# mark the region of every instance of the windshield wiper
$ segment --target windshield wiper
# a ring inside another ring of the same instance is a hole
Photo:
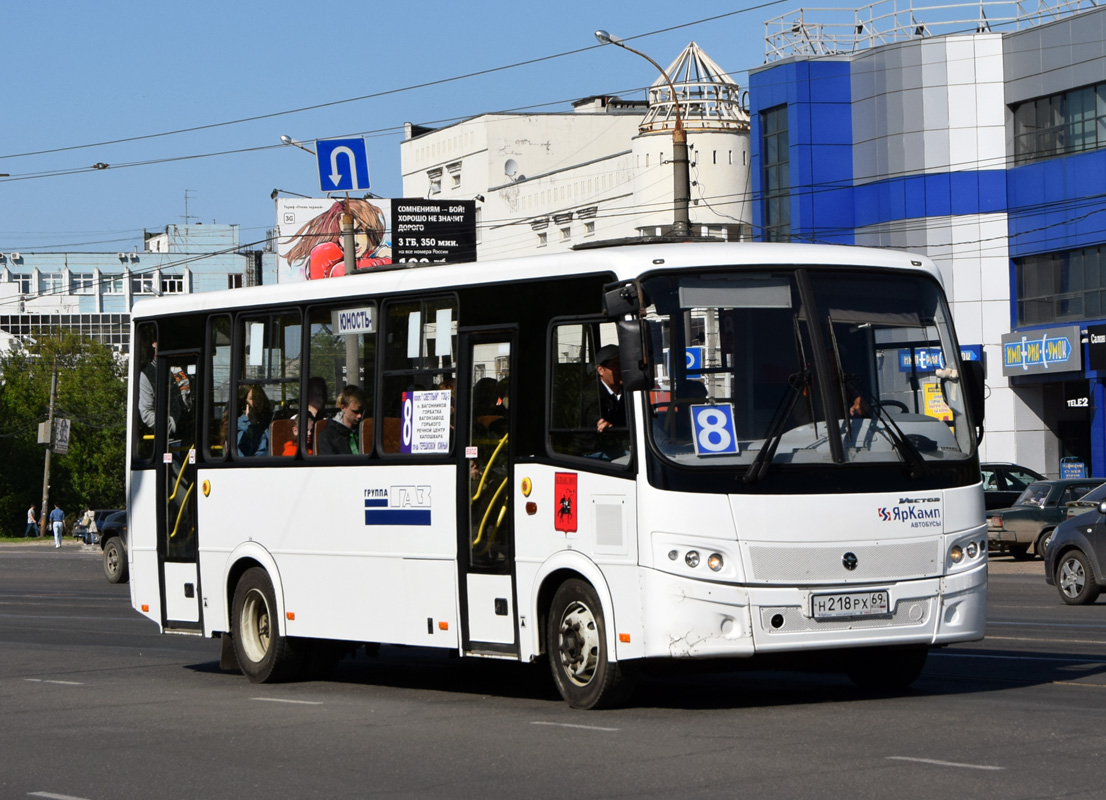
[[[784,432],[784,428],[800,399],[805,396],[810,404],[810,371],[805,367],[806,361],[797,314],[792,318],[797,355],[801,366],[800,371],[789,375],[788,385],[780,399],[769,423],[763,443],[750,465],[743,478],[744,482],[751,483],[763,477],[766,473]],[[811,418],[814,422],[816,436],[817,423],[811,406]]]
[[[903,432],[883,405],[860,385],[854,376],[845,373],[842,364],[836,335],[831,318],[827,317],[830,339],[834,355],[841,388],[842,400],[842,412],[846,430],[849,429],[851,404],[847,395],[855,393],[868,407],[875,418],[882,422],[886,433],[908,469],[910,479],[922,478],[928,471],[928,464],[915,445]]]

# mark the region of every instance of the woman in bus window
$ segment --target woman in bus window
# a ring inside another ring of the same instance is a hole
[[[344,253],[342,248],[341,219],[347,205],[354,224],[355,263],[358,270],[391,263],[391,245],[385,238],[386,224],[384,216],[379,208],[361,199],[337,200],[328,210],[306,223],[295,235],[296,243],[287,253],[288,264],[294,269],[301,269],[306,278],[313,279],[341,276],[345,274]],[[302,262],[307,262],[305,269]]]
[[[243,385],[245,412],[238,418],[238,454],[246,456],[267,455],[269,447],[268,427],[272,417],[271,405],[263,389],[258,385]]]

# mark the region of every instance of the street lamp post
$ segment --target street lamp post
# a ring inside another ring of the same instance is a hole
[[[686,132],[683,126],[680,104],[673,82],[665,70],[648,55],[629,46],[621,39],[603,30],[596,30],[595,37],[602,44],[613,44],[638,55],[644,58],[658,70],[668,85],[675,108],[675,124],[672,132],[673,154],[673,234],[684,238],[690,234],[689,207],[690,197],[690,186],[689,163]]]

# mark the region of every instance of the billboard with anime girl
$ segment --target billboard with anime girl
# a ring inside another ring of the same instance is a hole
[[[388,227],[391,200],[386,199],[369,201],[364,199],[334,200],[328,198],[310,199],[281,198],[278,202],[278,276],[280,283],[341,276],[345,274],[344,252],[342,248],[341,220],[347,201],[354,227],[355,263],[359,270],[392,263],[392,253]]]
[[[356,269],[362,270],[395,263],[415,266],[425,264],[476,261],[476,209],[474,200],[388,199],[351,199],[347,201],[353,219]],[[278,198],[277,203],[278,242],[278,278],[280,282],[339,277],[346,273],[341,230],[341,220],[346,200],[325,198]]]

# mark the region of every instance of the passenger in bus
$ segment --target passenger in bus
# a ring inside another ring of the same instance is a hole
[[[596,371],[600,381],[599,403],[600,413],[596,426],[598,432],[603,433],[610,428],[614,427],[618,428],[626,426],[626,417],[619,358],[619,348],[615,345],[607,345],[599,349],[596,357],[597,363]]]
[[[154,429],[156,408],[157,342],[153,341],[145,348],[144,359],[145,365],[139,374],[139,415],[146,433],[152,433]],[[169,397],[167,429],[170,439],[177,435],[177,426],[182,416],[183,400],[179,380],[171,380],[170,385],[171,389]],[[175,379],[176,374],[172,373]]]
[[[272,416],[272,409],[268,397],[259,385],[246,385],[240,388],[240,394],[244,395],[244,412],[237,420],[237,437],[238,454],[246,456],[268,455],[269,446],[268,429]]]
[[[365,400],[363,392],[359,387],[350,385],[344,388],[338,398],[338,414],[327,422],[318,437],[318,451],[320,455],[350,455],[359,454],[358,430],[365,411]]]

